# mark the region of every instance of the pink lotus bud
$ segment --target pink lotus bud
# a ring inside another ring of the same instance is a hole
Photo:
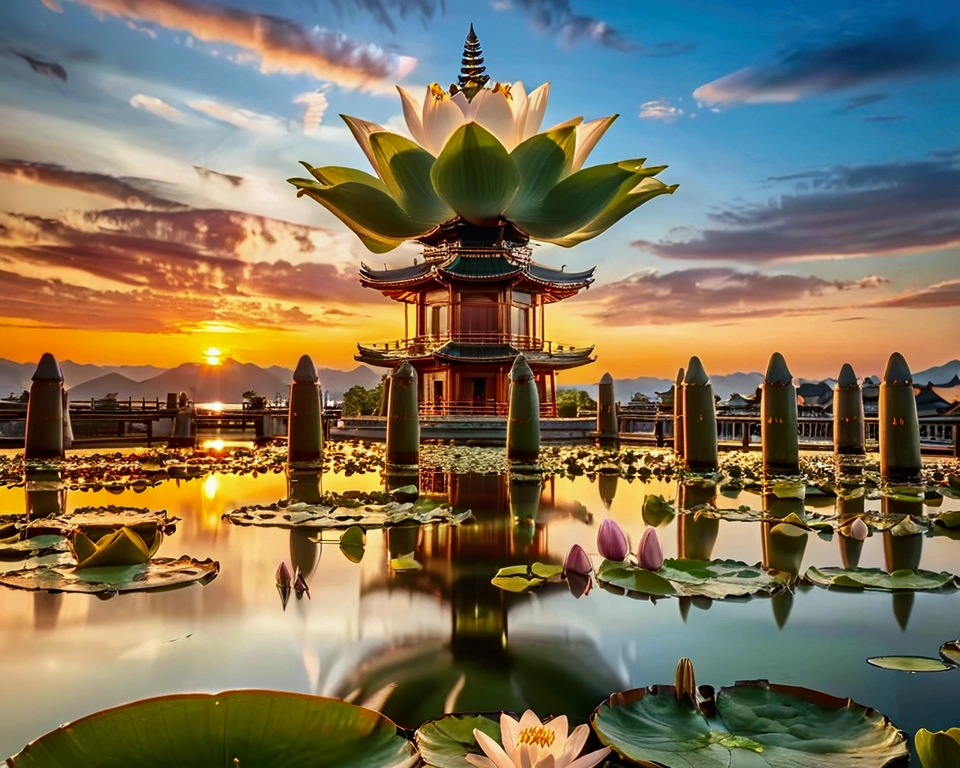
[[[863,541],[869,536],[869,530],[867,526],[859,516],[850,524],[848,537],[859,541]]]
[[[284,588],[289,588],[292,582],[291,574],[285,562],[281,561],[278,566],[276,572],[276,583],[278,587]]]
[[[610,518],[603,520],[598,530],[597,543],[599,553],[607,560],[622,562],[627,556],[629,549],[626,537],[620,526]]]
[[[309,587],[303,574],[298,567],[295,574],[293,586],[298,599],[301,598],[305,593],[309,600],[310,598]]]
[[[566,580],[569,591],[578,599],[583,596],[589,594],[592,588],[592,577],[588,574],[571,573],[567,573]]]
[[[662,567],[664,562],[664,558],[661,546],[655,528],[651,527],[647,527],[643,533],[638,547],[637,556],[638,563],[640,567],[647,570],[656,571]]]
[[[570,549],[567,554],[564,561],[563,568],[564,573],[573,574],[587,575],[592,573],[592,564],[587,554],[580,545],[574,544]]]

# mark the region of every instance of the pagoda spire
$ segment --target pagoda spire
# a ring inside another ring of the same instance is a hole
[[[459,89],[465,91],[469,99],[491,79],[485,73],[484,60],[479,40],[471,23],[469,32],[465,40],[462,62],[461,73],[458,79]]]

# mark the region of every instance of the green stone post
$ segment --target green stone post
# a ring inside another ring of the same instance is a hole
[[[682,391],[683,402],[683,442],[685,463],[690,469],[709,472],[716,471],[718,467],[718,441],[716,407],[712,386],[699,358],[695,356],[690,359],[684,379]]]
[[[889,358],[879,390],[879,436],[882,479],[890,481],[919,481],[922,462],[920,444],[919,422],[911,372],[903,356],[899,353],[894,353]]]
[[[600,380],[598,391],[597,422],[596,428],[600,444],[612,445],[617,443],[619,435],[616,398],[613,378],[610,373],[604,373]]]
[[[409,362],[405,360],[393,370],[389,380],[390,390],[388,401],[386,436],[386,459],[387,471],[415,468],[419,463],[420,430],[418,404],[418,381],[417,372]]]
[[[850,363],[845,363],[842,367],[834,391],[833,405],[834,417],[833,431],[835,454],[840,455],[863,455],[865,451],[864,409],[861,385]]]
[[[674,452],[677,458],[682,458],[684,454],[684,426],[683,422],[684,404],[683,392],[682,388],[685,374],[684,369],[681,367],[678,371],[675,383],[673,396],[674,415],[673,428]]]
[[[319,465],[322,461],[323,445],[321,391],[316,368],[310,356],[304,354],[298,362],[290,389],[288,417],[288,460],[289,464],[308,465]]]
[[[761,390],[761,434],[763,465],[764,473],[799,474],[799,446],[797,393],[792,376],[781,353],[774,353],[770,359]]]
[[[64,455],[63,374],[56,358],[50,353],[43,353],[32,379],[27,411],[25,434],[25,456],[26,460],[41,459],[62,459]]]
[[[535,464],[539,458],[540,446],[540,429],[539,396],[533,373],[522,354],[517,356],[509,374],[510,387],[506,442],[506,452],[508,461],[520,464]]]

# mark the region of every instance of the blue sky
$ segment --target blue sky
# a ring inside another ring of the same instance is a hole
[[[336,115],[345,112],[404,131],[394,83],[416,90],[455,79],[466,28],[475,23],[493,80],[553,83],[544,127],[574,116],[621,115],[588,162],[643,156],[670,167],[659,178],[682,185],[675,195],[652,201],[599,238],[570,250],[539,247],[536,259],[573,268],[598,264],[597,285],[548,319],[560,342],[598,343],[599,367],[622,375],[669,374],[679,358],[699,353],[713,370],[762,369],[769,352],[780,348],[804,375],[828,375],[845,360],[874,372],[898,345],[918,369],[953,357],[944,339],[960,320],[960,16],[951,3],[812,2],[808,0],[649,3],[560,0],[437,1],[433,0],[8,0],[0,9],[0,286],[19,299],[0,312],[0,323],[22,329],[11,357],[30,359],[46,348],[95,362],[173,362],[190,358],[213,340],[241,359],[287,364],[323,330],[331,366],[349,367],[355,341],[396,336],[403,321],[396,306],[355,286],[359,260],[378,261],[320,206],[295,198],[283,179],[298,173],[297,161],[365,167],[365,159]],[[48,316],[51,295],[72,306],[55,319]],[[399,265],[417,254],[407,245],[385,259]],[[304,127],[308,106],[321,124]]]

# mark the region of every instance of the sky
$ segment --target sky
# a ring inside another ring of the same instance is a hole
[[[960,355],[960,12],[953,3],[825,0],[674,0],[669,3],[568,0],[7,0],[0,4],[0,357],[27,362],[47,351],[82,363],[171,365],[196,361],[212,346],[241,361],[292,366],[305,351],[321,366],[352,369],[357,344],[403,336],[403,307],[358,284],[359,263],[404,265],[419,255],[413,244],[376,256],[320,205],[296,195],[285,179],[302,173],[298,161],[370,169],[338,114],[354,115],[405,132],[396,83],[420,96],[428,84],[455,81],[465,33],[474,22],[493,81],[552,84],[544,128],[574,117],[620,116],[590,156],[589,164],[640,156],[669,167],[658,178],[681,187],[644,205],[600,237],[571,249],[537,245],[534,259],[570,269],[598,266],[592,288],[547,310],[547,337],[560,344],[596,344],[597,364],[562,375],[569,382],[593,382],[606,370],[618,377],[670,376],[695,353],[712,373],[763,369],[771,352],[781,351],[798,377],[834,377],[844,361],[866,374],[880,372],[889,353],[901,350],[916,371]]]

